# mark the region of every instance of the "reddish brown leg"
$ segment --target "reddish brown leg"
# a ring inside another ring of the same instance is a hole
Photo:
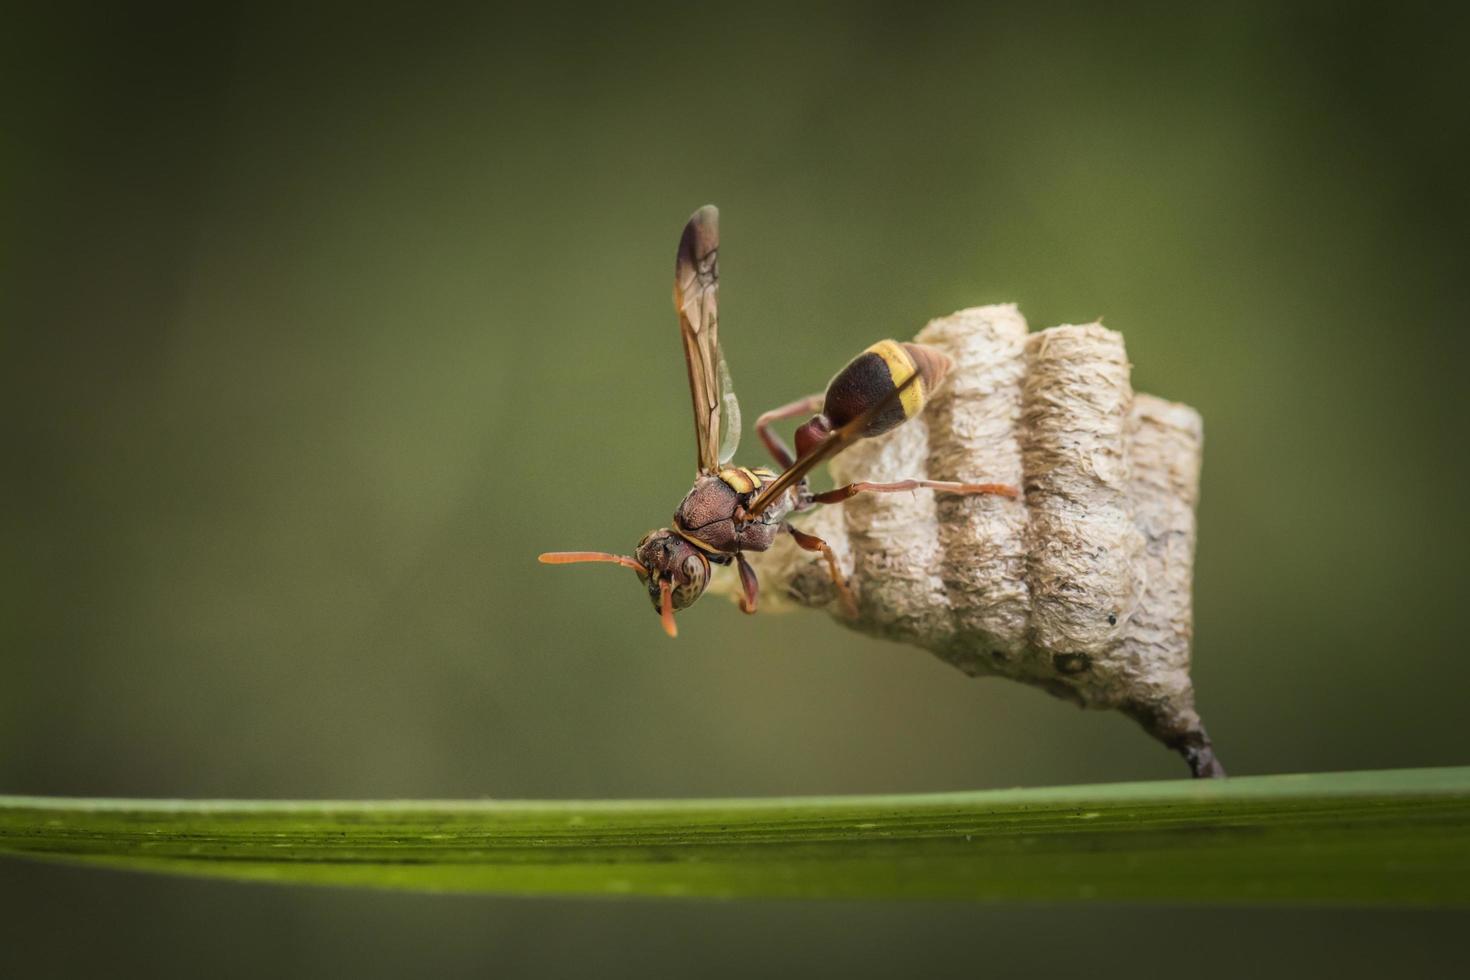
[[[740,608],[744,613],[751,614],[756,612],[759,587],[758,580],[754,570],[743,556],[737,552],[735,556],[743,593],[740,603]]]
[[[815,414],[822,411],[824,396],[819,394],[797,400],[762,414],[757,420],[756,431],[765,446],[782,469],[789,468],[796,459],[777,434],[768,429],[773,422]]]
[[[814,495],[812,499],[816,502],[824,504],[840,503],[862,492],[887,493],[910,491],[923,488],[954,494],[994,494],[1014,499],[1021,496],[1017,488],[1002,484],[969,484],[954,482],[919,480],[906,480],[892,483],[880,483],[858,482]]]
[[[857,618],[858,612],[856,600],[846,581],[835,555],[829,544],[819,537],[801,531],[788,523],[781,526],[789,533],[800,547],[808,551],[821,553],[827,562],[829,571],[844,607],[850,617]]]

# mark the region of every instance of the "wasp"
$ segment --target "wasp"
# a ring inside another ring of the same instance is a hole
[[[759,581],[744,554],[768,550],[781,533],[789,534],[800,548],[822,555],[847,613],[857,616],[856,601],[831,548],[825,541],[792,525],[787,518],[819,505],[841,503],[861,493],[895,493],[925,488],[949,494],[993,494],[1016,499],[1017,488],[995,483],[965,483],[912,479],[889,483],[856,482],[824,492],[812,492],[807,479],[812,470],[858,440],[879,436],[921,413],[953,363],[946,354],[930,346],[884,339],[870,346],[834,375],[823,394],[808,396],[762,414],[756,422],[756,433],[780,469],[731,465],[740,437],[740,413],[718,337],[719,245],[718,208],[708,204],[693,213],[682,232],[676,257],[673,295],[686,360],[693,411],[697,459],[696,482],[674,512],[672,526],[649,532],[630,556],[599,552],[549,552],[538,556],[542,563],[612,562],[633,570],[640,578],[668,636],[677,636],[674,613],[695,603],[708,585],[714,565],[736,565],[741,583],[740,608],[748,614],[757,611]],[[771,428],[775,422],[811,415],[795,432],[795,454]]]

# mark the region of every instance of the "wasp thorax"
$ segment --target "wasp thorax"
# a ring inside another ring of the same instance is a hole
[[[673,609],[682,609],[692,605],[703,593],[710,579],[710,562],[699,548],[669,529],[658,529],[645,536],[638,545],[635,556],[647,571],[639,575],[648,589],[651,601],[656,611],[661,610],[662,582],[670,582]]]
[[[739,519],[739,509],[755,495],[755,487],[743,493],[738,492],[719,476],[700,477],[676,510],[674,516],[674,526],[685,539],[696,539],[713,552],[762,551],[770,547],[775,538],[786,510],[781,507],[770,508],[758,518],[751,520]]]

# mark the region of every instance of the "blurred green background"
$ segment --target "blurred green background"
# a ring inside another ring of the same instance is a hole
[[[858,638],[817,615],[747,617],[712,599],[681,616],[681,638],[667,642],[631,574],[536,566],[541,549],[629,549],[686,491],[694,451],[669,282],[680,223],[702,202],[722,206],[723,340],[747,415],[812,390],[867,343],[964,306],[1016,300],[1035,327],[1098,317],[1127,335],[1137,388],[1195,404],[1207,420],[1194,669],[1202,708],[1225,764],[1237,774],[1465,763],[1463,641],[1466,310],[1463,31],[1435,8],[1265,4],[1207,8],[838,6],[321,10],[253,5],[190,13],[131,5],[12,16],[0,46],[6,126],[0,169],[0,354],[5,440],[0,792],[193,797],[616,797],[916,791],[1182,777],[1184,766],[1119,715],[1081,712],[1028,687],[967,679],[921,651]],[[647,975],[1065,973],[1128,975],[1176,960],[1201,975],[1418,972],[1449,962],[1463,918],[1443,914],[933,905],[543,901],[296,891],[6,863],[0,866],[0,939],[17,977],[135,971],[158,975]]]

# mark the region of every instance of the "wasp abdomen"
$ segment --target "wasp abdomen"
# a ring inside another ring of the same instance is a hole
[[[893,392],[917,373],[918,380],[904,388],[898,398],[876,415],[861,432],[861,438],[877,436],[889,431],[919,414],[951,367],[951,359],[941,351],[928,345],[884,340],[873,345],[851,361],[830,381],[823,399],[822,412],[796,430],[795,439],[798,455],[804,455],[814,448],[834,430],[860,417],[892,396]]]
[[[888,397],[916,372],[920,379],[903,391],[899,399],[873,419],[861,434],[866,437],[879,435],[918,415],[951,366],[949,357],[934,347],[885,339],[871,346],[842,369],[830,382],[824,398],[824,414],[833,427],[842,427]]]
[[[910,384],[891,406],[882,411],[863,431],[864,436],[880,435],[921,413],[932,392],[950,369],[950,359],[939,351],[921,344],[901,344],[897,341],[878,341],[849,362],[829,384],[822,410],[834,428],[840,428],[894,393],[894,389],[919,372],[919,381]]]

